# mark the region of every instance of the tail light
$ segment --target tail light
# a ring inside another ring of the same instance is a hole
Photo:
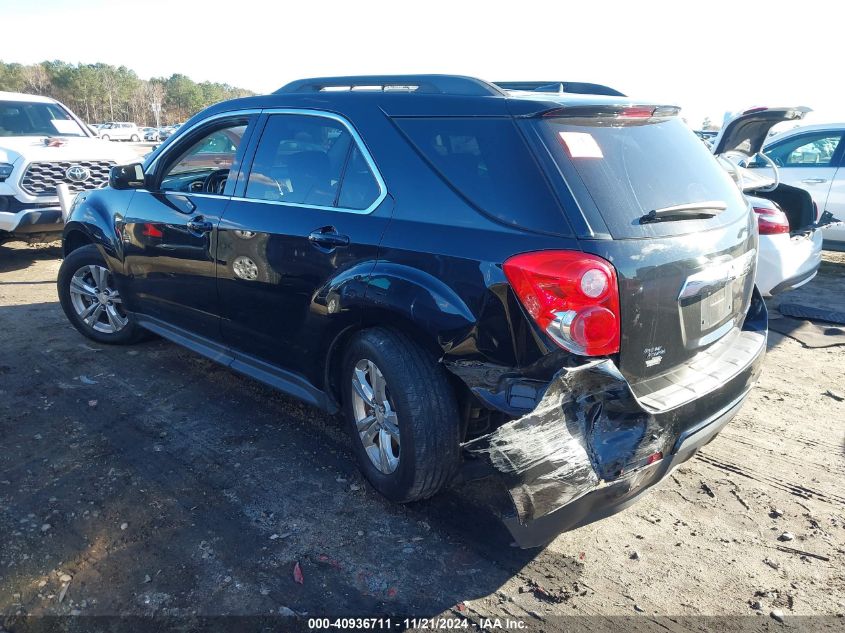
[[[620,341],[620,315],[616,270],[608,261],[596,256],[576,251],[540,251],[513,256],[503,264],[504,273],[520,301],[535,322],[561,347],[579,355],[600,356],[618,353]]]
[[[769,202],[765,207],[759,202],[755,201],[752,209],[757,216],[759,234],[763,235],[786,234],[790,233],[790,228],[787,216],[774,202]]]

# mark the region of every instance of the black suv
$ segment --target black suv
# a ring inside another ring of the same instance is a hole
[[[375,489],[396,503],[428,498],[462,473],[495,474],[514,503],[503,519],[521,546],[542,545],[560,532],[618,511],[711,439],[735,415],[759,372],[768,332],[765,307],[754,287],[757,225],[737,186],[677,115],[677,108],[634,101],[604,86],[558,82],[489,83],[468,77],[427,75],[326,78],[295,81],[273,94],[218,103],[192,118],[141,164],[114,168],[108,188],[79,194],[64,230],[64,256],[57,284],[63,309],[79,332],[102,343],[132,343],[151,331],[329,412],[344,410],[359,466]]]

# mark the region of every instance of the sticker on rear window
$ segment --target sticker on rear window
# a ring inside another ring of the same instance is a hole
[[[592,135],[588,133],[578,132],[568,132],[560,131],[559,135],[571,158],[603,158],[603,154],[598,144]]]

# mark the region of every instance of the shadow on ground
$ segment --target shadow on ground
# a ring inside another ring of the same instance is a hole
[[[581,563],[560,555],[514,549],[504,528],[484,503],[483,481],[453,489],[432,500],[403,507],[392,505],[371,490],[355,469],[340,422],[160,339],[130,347],[101,346],[83,338],[67,324],[57,302],[0,308],[0,331],[7,333],[0,355],[0,588],[0,613],[159,614],[265,614],[283,607],[311,614],[439,614],[466,600],[490,595],[516,575],[529,587],[543,584],[550,600],[579,579]],[[59,600],[61,573],[73,576],[66,594]],[[295,581],[295,565],[301,570],[303,583]],[[552,567],[556,581],[546,580]]]
[[[53,261],[61,258],[61,246],[59,242],[55,242],[48,244],[31,245],[20,249],[20,244],[16,244],[17,248],[8,248],[12,243],[0,244],[0,273],[6,273],[25,269],[29,267],[34,263],[40,261]],[[4,281],[0,283],[7,284],[15,282]]]

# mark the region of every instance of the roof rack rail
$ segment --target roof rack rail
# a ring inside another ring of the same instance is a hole
[[[497,81],[492,84],[503,90],[511,90],[562,93],[585,94],[615,96],[627,96],[622,93],[610,87],[599,84],[583,82],[553,81]]]
[[[297,80],[287,84],[273,93],[284,94],[308,92],[353,91],[411,92],[418,93],[472,96],[502,96],[502,91],[494,85],[476,78],[454,75],[421,74],[423,75],[378,75],[335,77],[312,78]]]

